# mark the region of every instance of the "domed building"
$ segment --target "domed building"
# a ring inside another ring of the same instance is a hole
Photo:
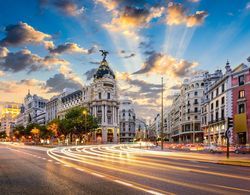
[[[92,139],[98,143],[117,143],[119,140],[119,104],[117,92],[117,87],[114,73],[106,60],[106,56],[108,52],[102,50],[103,59],[100,63],[100,65],[93,77],[93,82],[89,85],[84,87],[80,90],[78,90],[72,93],[62,94],[58,101],[58,109],[57,118],[63,118],[68,110],[73,107],[80,106],[87,107],[91,115],[95,116],[98,119],[99,127],[92,135]]]
[[[83,97],[86,99],[91,99],[88,102],[88,106],[91,114],[97,118],[99,123],[100,127],[95,133],[94,138],[96,142],[103,143],[117,143],[119,139],[119,104],[117,92],[117,87],[115,78],[115,74],[109,66],[106,60],[106,54],[101,62],[99,67],[94,75],[93,82],[90,86],[84,89],[83,94],[87,94],[89,93],[90,97]]]

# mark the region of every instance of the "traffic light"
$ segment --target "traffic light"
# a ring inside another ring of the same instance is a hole
[[[227,128],[233,127],[233,118],[229,117],[228,116],[227,124]]]

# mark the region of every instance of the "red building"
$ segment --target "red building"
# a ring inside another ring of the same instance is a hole
[[[233,70],[232,77],[232,81],[233,103],[233,110],[234,124],[233,133],[234,143],[237,144],[250,144],[250,68],[243,64],[241,64]]]

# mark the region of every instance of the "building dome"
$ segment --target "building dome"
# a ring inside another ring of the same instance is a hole
[[[94,75],[94,79],[98,79],[106,77],[112,77],[110,78],[115,79],[115,75],[113,71],[112,71],[108,65],[108,64],[106,60],[103,60],[100,65],[95,74]]]

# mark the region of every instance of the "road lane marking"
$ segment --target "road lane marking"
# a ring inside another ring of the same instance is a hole
[[[167,194],[174,195],[174,193],[169,192],[158,189],[153,188],[145,185],[133,182],[127,182],[133,184],[131,187],[132,188],[146,192],[146,191],[151,189],[151,191],[156,192],[158,191],[160,195],[161,194]],[[53,152],[55,150],[53,149],[50,150],[48,150],[47,153],[50,157],[57,161],[62,162],[60,163],[65,163],[65,159],[63,160],[59,158],[64,158],[66,157]],[[106,179],[110,181],[119,180],[119,178],[109,175],[105,174],[101,173],[103,174],[98,174],[99,176],[101,175],[105,177],[102,179]],[[85,169],[83,171],[87,173],[92,174],[96,176],[97,173],[92,171],[95,171],[87,168],[83,168]],[[72,167],[77,168],[80,166],[74,165],[76,164],[69,163]],[[66,159],[69,159],[67,156]],[[77,161],[79,160],[73,159]]]
[[[146,190],[146,192],[151,193],[149,194],[160,195],[164,195],[164,194],[151,190]]]
[[[115,182],[123,185],[130,186],[134,186],[132,184],[125,182],[124,182],[120,180],[114,180]]]
[[[68,167],[72,167],[70,165],[65,164],[62,166]]]
[[[106,176],[96,173],[95,174],[94,172],[90,174],[100,177],[102,177],[102,178]]]
[[[47,161],[52,162],[52,160],[50,159]]]

